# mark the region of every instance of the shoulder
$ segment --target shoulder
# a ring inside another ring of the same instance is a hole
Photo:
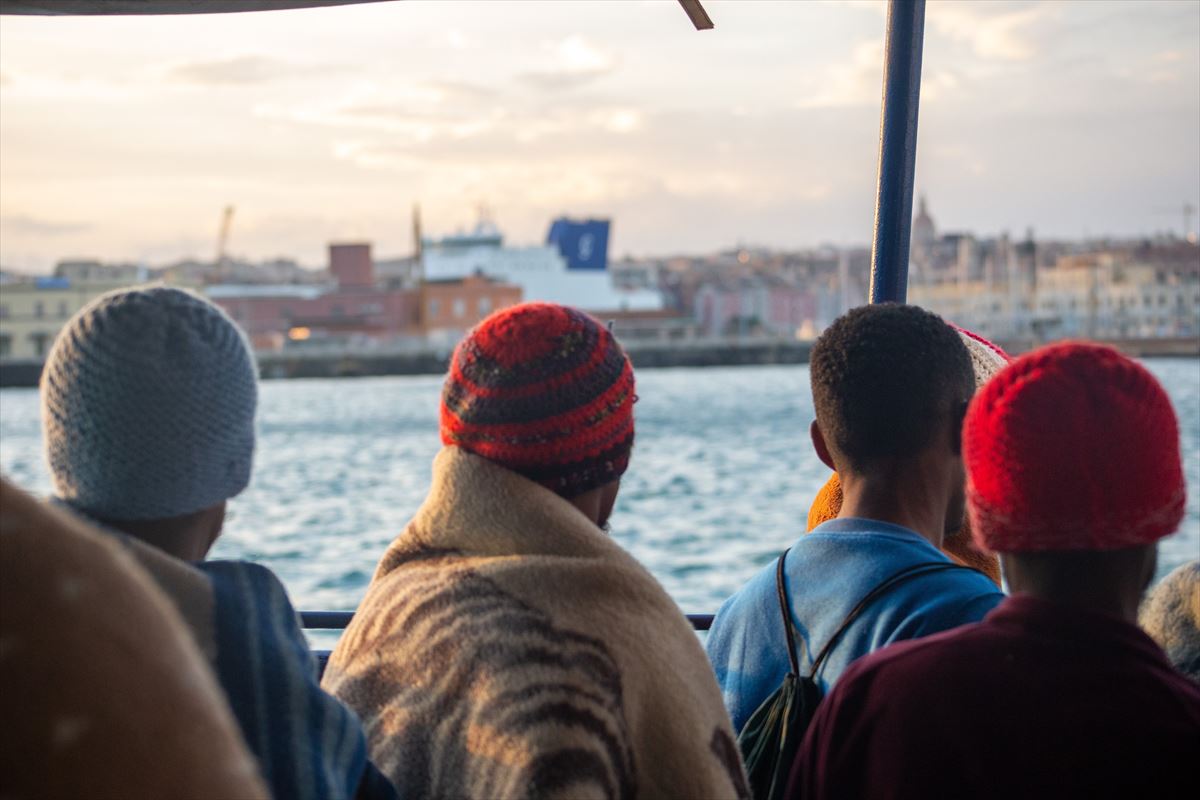
[[[918,574],[896,587],[890,594],[892,607],[903,609],[908,620],[909,635],[920,635],[980,621],[1004,600],[1005,596],[991,580],[976,570],[950,563],[947,559],[944,568]]]
[[[988,659],[976,659],[978,648],[987,637],[978,624],[970,624],[921,638],[897,642],[854,661],[845,671],[830,691],[826,705],[834,707],[852,698],[855,705],[866,702],[876,695],[889,711],[903,711],[899,706],[925,703],[927,694],[940,695],[961,676],[979,677],[986,669]]]
[[[293,650],[302,651],[307,662],[308,648],[297,614],[280,579],[270,569],[258,564],[241,561],[207,561],[194,564],[211,583],[215,603],[215,622],[219,639],[223,639],[227,649],[233,646],[243,647],[251,643],[247,639],[255,639],[258,646],[277,647],[287,642]]]
[[[770,563],[764,566],[720,605],[713,620],[710,636],[732,622],[740,619],[749,614],[756,614],[762,608],[769,604],[771,608],[777,608],[776,575],[778,559],[773,559]]]
[[[282,595],[286,600],[286,592],[281,581],[269,568],[254,562],[226,560],[197,561],[192,565],[207,576],[213,584],[232,585],[238,584],[271,595]]]

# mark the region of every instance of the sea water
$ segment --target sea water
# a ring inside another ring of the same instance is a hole
[[[708,613],[805,531],[809,503],[830,474],[813,453],[807,432],[813,413],[807,366],[765,366],[723,368],[642,370],[637,375],[636,444],[611,523],[612,535],[651,571],[686,612]],[[431,479],[431,463],[440,446],[437,410],[442,378],[432,376],[263,382],[261,389],[258,444],[252,485],[230,503],[225,531],[212,552],[212,558],[249,559],[266,565],[283,579],[297,608],[309,610],[350,610],[360,601],[381,554],[425,498]],[[1189,498],[1182,528],[1161,544],[1159,574],[1200,555],[1200,361],[1150,360],[1147,365],[1168,389],[1180,419]],[[51,489],[42,455],[36,389],[0,389],[0,470],[18,484],[41,495]]]

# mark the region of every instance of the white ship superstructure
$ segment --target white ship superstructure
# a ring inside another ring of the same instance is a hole
[[[607,222],[593,222],[585,224],[604,226],[602,239],[585,230],[567,243],[521,246],[505,246],[501,232],[490,222],[480,222],[471,232],[455,234],[438,239],[422,238],[423,273],[426,280],[458,279],[478,273],[521,286],[524,300],[555,302],[595,312],[618,311],[650,311],[663,309],[660,292],[647,290],[625,290],[614,287],[607,265]],[[565,246],[573,247],[569,254],[588,267],[573,267],[563,251]]]

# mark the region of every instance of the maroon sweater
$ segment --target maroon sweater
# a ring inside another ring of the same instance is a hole
[[[825,699],[801,747],[789,783],[789,796],[809,798],[1168,797],[1193,795],[1200,780],[1200,688],[1172,669],[1156,644],[1132,624],[1118,618],[1024,596],[1010,597],[977,624],[886,648],[853,664]]]

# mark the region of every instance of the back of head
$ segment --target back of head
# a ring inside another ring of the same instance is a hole
[[[1115,551],[1148,546],[1177,529],[1184,511],[1185,488],[1177,420],[1165,390],[1145,368],[1107,346],[1071,342],[1048,346],[1019,358],[996,376],[972,402],[964,427],[964,455],[968,476],[968,506],[973,531],[978,544],[994,552],[1019,554],[1058,551]]]
[[[627,468],[633,441],[634,376],[629,360],[610,332],[594,318],[569,307],[545,303],[526,303],[496,312],[480,323],[455,349],[440,405],[442,443],[459,447],[512,470],[569,499],[618,479]]]
[[[191,292],[166,287],[146,287],[116,291],[97,298],[72,318],[55,341],[40,379],[45,452],[57,496],[83,513],[104,520],[149,520],[183,516],[215,505],[239,493],[249,482],[255,438],[254,421],[257,397],[257,371],[244,335],[221,309]]]
[[[867,472],[880,461],[912,458],[928,448],[973,392],[974,378],[971,359],[958,334],[937,316],[914,305],[876,304],[854,309],[839,318],[817,339],[811,355],[810,372],[817,422],[840,472]]]

